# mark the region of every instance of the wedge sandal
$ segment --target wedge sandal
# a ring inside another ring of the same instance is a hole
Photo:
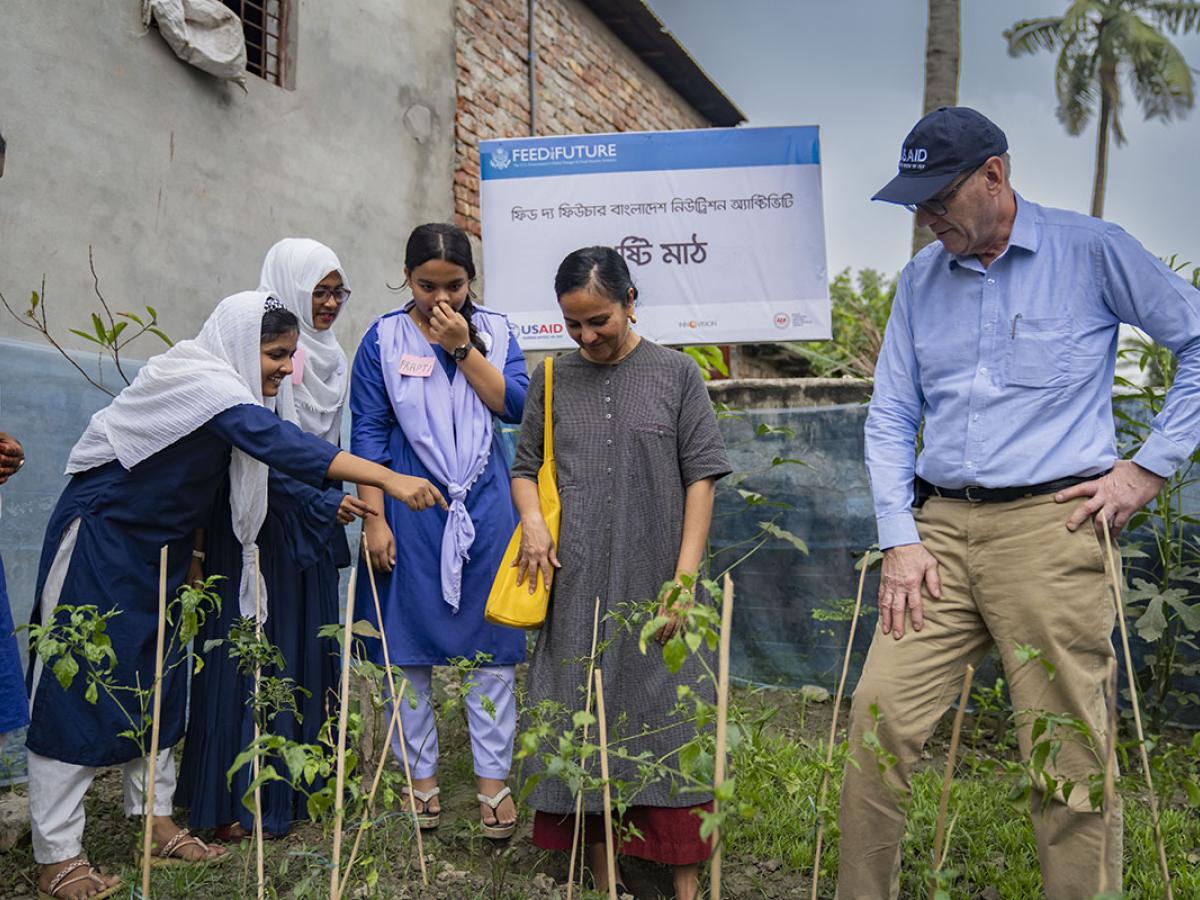
[[[428,812],[428,803],[440,794],[440,788],[436,786],[428,791],[423,791],[415,788],[411,788],[411,795],[423,804],[425,809],[418,811],[416,815],[418,827],[423,831],[431,830],[437,828],[440,824],[441,811],[434,813]],[[409,787],[405,786],[401,788],[402,796],[407,798],[410,793]],[[404,802],[404,813],[411,813],[409,803]]]
[[[499,819],[497,811],[499,805],[507,798],[511,796],[511,791],[509,787],[505,786],[493,796],[489,796],[482,793],[477,793],[477,801],[490,807],[498,823],[492,826],[481,820],[482,831],[485,837],[496,840],[502,840],[510,838],[516,829],[516,822],[505,824],[499,824]]]

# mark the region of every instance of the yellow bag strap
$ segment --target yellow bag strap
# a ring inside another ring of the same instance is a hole
[[[553,445],[552,416],[552,398],[553,378],[552,357],[547,356],[544,362],[545,387],[544,404],[544,443],[543,450],[544,462],[553,464],[555,459]]]

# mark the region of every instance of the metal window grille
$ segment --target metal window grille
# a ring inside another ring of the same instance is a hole
[[[247,62],[247,71],[277,85],[284,86],[288,39],[287,35],[289,0],[223,0],[224,4],[236,13],[242,20],[246,46]]]

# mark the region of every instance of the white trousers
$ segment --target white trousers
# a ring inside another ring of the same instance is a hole
[[[53,864],[81,855],[85,822],[84,797],[99,769],[66,763],[28,752],[28,783],[34,859],[39,864]],[[120,766],[123,776],[124,811],[127,816],[144,815],[146,777],[148,773],[148,757],[129,761]],[[154,815],[171,816],[176,782],[174,758],[169,747],[159,753],[156,764]]]
[[[34,857],[38,864],[53,864],[80,855],[85,822],[84,797],[99,769],[67,763],[28,752],[28,783]],[[77,537],[79,522],[75,519],[65,531],[46,579],[41,600],[42,622],[50,621],[59,600]],[[122,764],[125,815],[144,815],[145,785],[148,770],[148,758],[142,758]],[[171,816],[176,782],[174,761],[169,748],[160,751],[156,764],[154,815]],[[42,660],[35,660],[31,709],[42,672]]]
[[[471,687],[465,700],[475,773],[479,777],[502,780],[507,778],[511,767],[516,721],[516,706],[514,682],[515,666],[487,666],[474,669],[470,675]],[[405,742],[414,778],[429,778],[437,773],[439,749],[436,721],[430,701],[432,684],[432,666],[404,666],[403,671],[410,684],[400,705],[400,717],[404,728]],[[393,733],[392,746],[397,759],[402,758],[399,737]],[[411,705],[411,696],[416,696],[416,708]]]

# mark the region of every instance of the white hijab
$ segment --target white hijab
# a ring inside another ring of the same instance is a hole
[[[261,320],[271,294],[264,292],[241,292],[221,301],[194,340],[184,340],[149,360],[133,380],[108,406],[96,413],[70,454],[66,474],[76,474],[116,460],[127,470],[200,428],[219,413],[241,404],[257,404],[274,409],[274,398],[263,399],[260,348]],[[268,466],[234,447],[230,465],[232,527],[242,546],[242,577],[239,592],[240,614],[253,617],[255,608],[255,542],[267,511]],[[266,591],[260,575],[262,619],[266,617]]]
[[[301,332],[299,346],[305,352],[300,384],[293,384],[289,378],[281,385],[276,408],[280,417],[335,445],[340,443],[341,421],[349,383],[347,359],[331,328],[320,332],[313,325],[312,293],[317,284],[333,271],[339,274],[346,289],[350,287],[347,276],[334,252],[327,246],[313,240],[298,238],[286,238],[276,243],[268,252],[262,267],[259,290],[268,291],[279,298],[300,320]]]

